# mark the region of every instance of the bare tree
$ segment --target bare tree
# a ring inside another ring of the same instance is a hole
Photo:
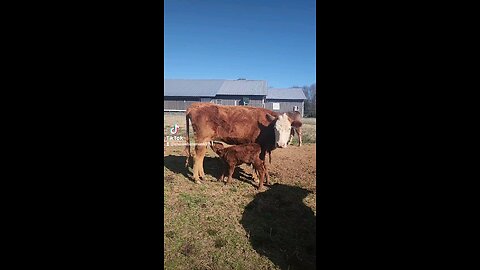
[[[305,116],[308,117],[316,117],[316,83],[315,83],[310,86],[303,86],[302,89],[307,99],[305,102]]]

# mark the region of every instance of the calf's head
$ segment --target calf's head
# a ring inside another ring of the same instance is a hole
[[[283,114],[278,116],[279,117],[274,117],[268,114],[267,115],[267,116],[270,120],[275,121],[274,127],[275,139],[275,146],[281,148],[286,148],[287,146],[291,130],[292,120],[288,117],[286,113]]]
[[[220,154],[224,148],[224,145],[223,144],[219,142],[212,141],[211,140],[210,145],[213,151],[219,155],[220,155]]]

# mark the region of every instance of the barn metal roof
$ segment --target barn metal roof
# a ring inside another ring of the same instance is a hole
[[[258,95],[265,96],[267,92],[267,82],[263,80],[224,80],[223,84],[217,93],[217,95]]]
[[[164,79],[164,96],[182,96],[203,97],[214,97],[221,87],[225,80],[215,80],[189,79]]]
[[[164,79],[164,96],[179,96],[202,97],[214,97],[217,95],[259,95],[266,96],[267,99],[290,99],[305,100],[306,98],[301,88],[275,88],[267,89],[267,82],[264,80],[232,80],[210,79]]]
[[[265,99],[290,99],[305,100],[307,99],[302,90],[302,88],[272,88],[268,89],[268,94]]]

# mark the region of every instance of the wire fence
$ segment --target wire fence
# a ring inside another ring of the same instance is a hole
[[[164,115],[167,116],[185,116],[185,111],[164,111]],[[304,110],[304,114],[303,117],[306,118],[316,118],[316,110]]]

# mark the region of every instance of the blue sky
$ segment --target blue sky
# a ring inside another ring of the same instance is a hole
[[[235,79],[242,78],[267,80],[269,85],[278,88],[285,87],[309,85],[316,82],[316,5],[315,0],[292,0],[288,1],[245,0],[164,0],[164,11],[164,79]]]

